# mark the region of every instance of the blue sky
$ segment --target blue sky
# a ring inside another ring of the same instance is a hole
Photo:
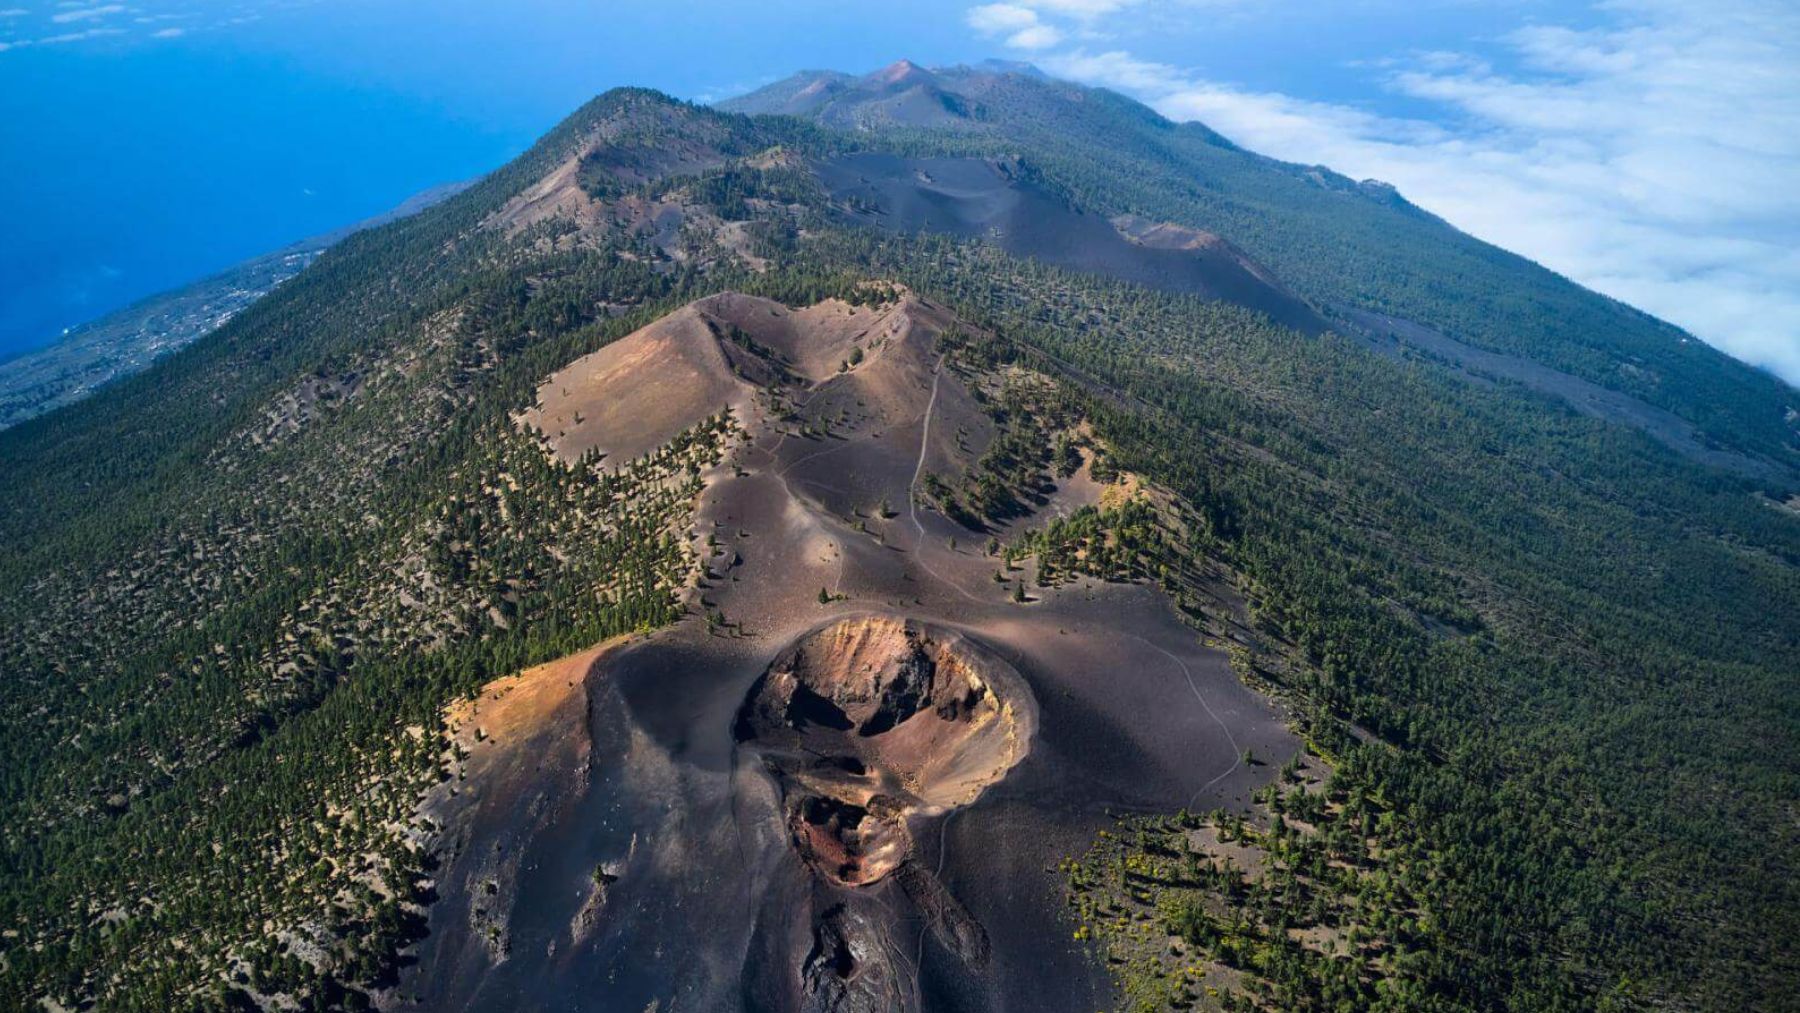
[[[701,101],[728,96],[802,68],[871,69],[903,56],[930,65],[1000,56],[1030,60],[1056,74],[1125,91],[1180,119],[1200,119],[1253,150],[1385,180],[1457,225],[1678,323],[1726,350],[1800,381],[1800,5],[1782,0],[1612,0],[1411,0],[1014,0],[1000,3],[654,2],[414,0],[0,0],[0,355],[52,340],[65,326],[299,238],[372,214],[438,182],[471,177],[504,161],[586,98],[616,84],[643,84]]]

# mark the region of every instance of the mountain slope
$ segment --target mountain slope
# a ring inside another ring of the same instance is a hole
[[[1323,318],[1235,247],[1214,234],[1125,216],[1113,222],[1069,206],[1064,196],[1042,186],[1025,167],[1009,161],[972,158],[905,158],[875,153],[856,153],[820,163],[815,169],[831,200],[847,209],[846,216],[857,223],[899,233],[930,231],[965,238],[987,238],[1012,254],[1079,271],[1097,272],[1151,287],[1234,302],[1265,314],[1280,324],[1316,334],[1328,328]]]
[[[1284,164],[1240,149],[1200,124],[1175,124],[1113,93],[982,67],[933,71],[936,86],[960,97],[970,110],[954,124],[957,137],[1031,146],[1077,201],[1104,215],[1135,214],[1217,232],[1269,266],[1295,291],[1323,307],[1347,306],[1387,313],[1489,351],[1518,356],[1668,410],[1693,425],[1706,442],[1794,471],[1800,451],[1800,416],[1792,388],[1641,312],[1590,292],[1515,255],[1469,238],[1407,203],[1383,183],[1355,183],[1323,167]],[[724,105],[728,110],[797,112],[772,99],[806,87],[817,75],[800,75]],[[857,93],[839,116],[898,125]],[[1071,143],[1071,138],[1107,138],[1106,144]]]
[[[1783,389],[1633,313],[1452,231],[1381,190],[1263,160],[1110,95],[1002,69],[918,71],[840,80],[833,122],[733,115],[630,89],[601,95],[514,162],[434,210],[350,238],[209,336],[91,399],[0,433],[0,898],[7,1007],[640,1008],[686,996],[709,1008],[1051,1008],[1120,1004],[1285,1009],[1781,1008],[1792,980],[1800,529]],[[1021,201],[1092,241],[1078,258],[969,209]],[[1511,381],[1515,361],[1668,414],[1570,409],[1571,388]],[[956,97],[953,119],[905,123],[922,88]],[[1349,306],[1390,315],[1395,338],[1348,322]],[[1458,358],[1400,323],[1503,359]],[[1681,423],[1692,454],[1659,441]]]
[[[103,384],[142,370],[154,359],[200,338],[310,264],[323,250],[360,229],[371,228],[430,207],[461,190],[463,184],[449,184],[415,195],[387,214],[290,245],[184,287],[154,296],[70,330],[55,344],[0,362],[0,428],[13,425],[83,398]]]

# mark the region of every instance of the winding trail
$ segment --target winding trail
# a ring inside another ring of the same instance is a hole
[[[917,485],[922,475],[928,451],[930,431],[936,404],[939,394],[945,358],[941,355],[934,370],[931,394],[924,412],[920,447],[914,471],[908,487],[909,513],[922,547],[925,533],[917,513]]]
[[[785,477],[788,472],[799,465],[858,445],[860,441],[853,439],[844,439],[835,445],[793,460],[782,467],[775,473],[779,476]],[[786,438],[785,432],[782,439]]]
[[[934,372],[931,395],[924,413],[919,453],[912,478],[908,486],[909,517],[917,533],[914,555],[920,566],[937,581],[955,591],[967,600],[981,604],[993,604],[990,600],[972,594],[957,582],[945,577],[932,567],[926,559],[927,537],[917,510],[917,486],[922,475],[928,453],[930,432],[947,353],[940,356]]]
[[[912,478],[908,488],[909,514],[918,537],[914,552],[922,568],[942,584],[947,585],[970,601],[988,603],[971,594],[959,584],[944,577],[931,567],[925,558],[926,534],[917,512],[917,485],[922,475],[929,447],[929,437],[946,357],[940,356],[934,375],[931,396],[925,409],[919,453]],[[1190,690],[1205,712],[1221,730],[1232,747],[1232,761],[1223,771],[1197,789],[1189,799],[1188,806],[1236,770],[1241,763],[1242,751],[1228,726],[1213,709],[1199,689],[1189,666],[1178,656],[1161,646],[1134,634],[1127,635],[1164,655],[1179,667]],[[940,829],[940,842],[948,823],[948,818]],[[943,858],[940,844],[940,867]]]
[[[1164,648],[1140,636],[1133,634],[1134,638],[1162,654],[1179,666],[1191,691],[1206,712],[1220,728],[1233,750],[1233,758],[1225,770],[1197,789],[1189,799],[1187,807],[1191,808],[1198,798],[1236,770],[1241,763],[1242,751],[1227,725],[1212,708],[1198,688],[1188,665],[1178,656]]]

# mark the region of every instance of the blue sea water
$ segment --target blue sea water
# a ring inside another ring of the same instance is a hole
[[[550,114],[505,120],[468,116],[418,96],[322,72],[274,52],[245,52],[217,35],[199,43],[25,50],[0,54],[0,222],[0,356],[53,340],[65,327],[291,242],[380,212],[423,188],[485,172],[521,147]]]
[[[967,2],[906,3],[581,0],[145,0],[129,5],[87,0],[0,1],[0,358],[52,341],[66,328],[291,242],[382,212],[422,189],[478,175],[504,162],[587,98],[613,85],[638,83],[702,101],[723,98],[803,68],[873,69],[903,56],[931,65],[1019,55],[967,28]],[[1306,30],[1310,15],[1273,5],[1253,19],[1198,7],[1112,22],[1138,53],[1258,87],[1353,98],[1367,76],[1351,69],[1353,58],[1398,44],[1393,28],[1404,18],[1407,42],[1423,45],[1468,34],[1471,14],[1420,17],[1411,5],[1388,12],[1378,4],[1327,33]]]

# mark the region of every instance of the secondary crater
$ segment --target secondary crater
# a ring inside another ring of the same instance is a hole
[[[786,827],[802,860],[821,877],[843,886],[864,886],[881,880],[900,866],[912,851],[911,820],[971,803],[1024,758],[1036,726],[1036,708],[1027,685],[1012,666],[961,633],[897,615],[873,614],[842,619],[803,636],[781,652],[752,688],[738,715],[734,732],[741,747],[760,756],[779,784]]]

